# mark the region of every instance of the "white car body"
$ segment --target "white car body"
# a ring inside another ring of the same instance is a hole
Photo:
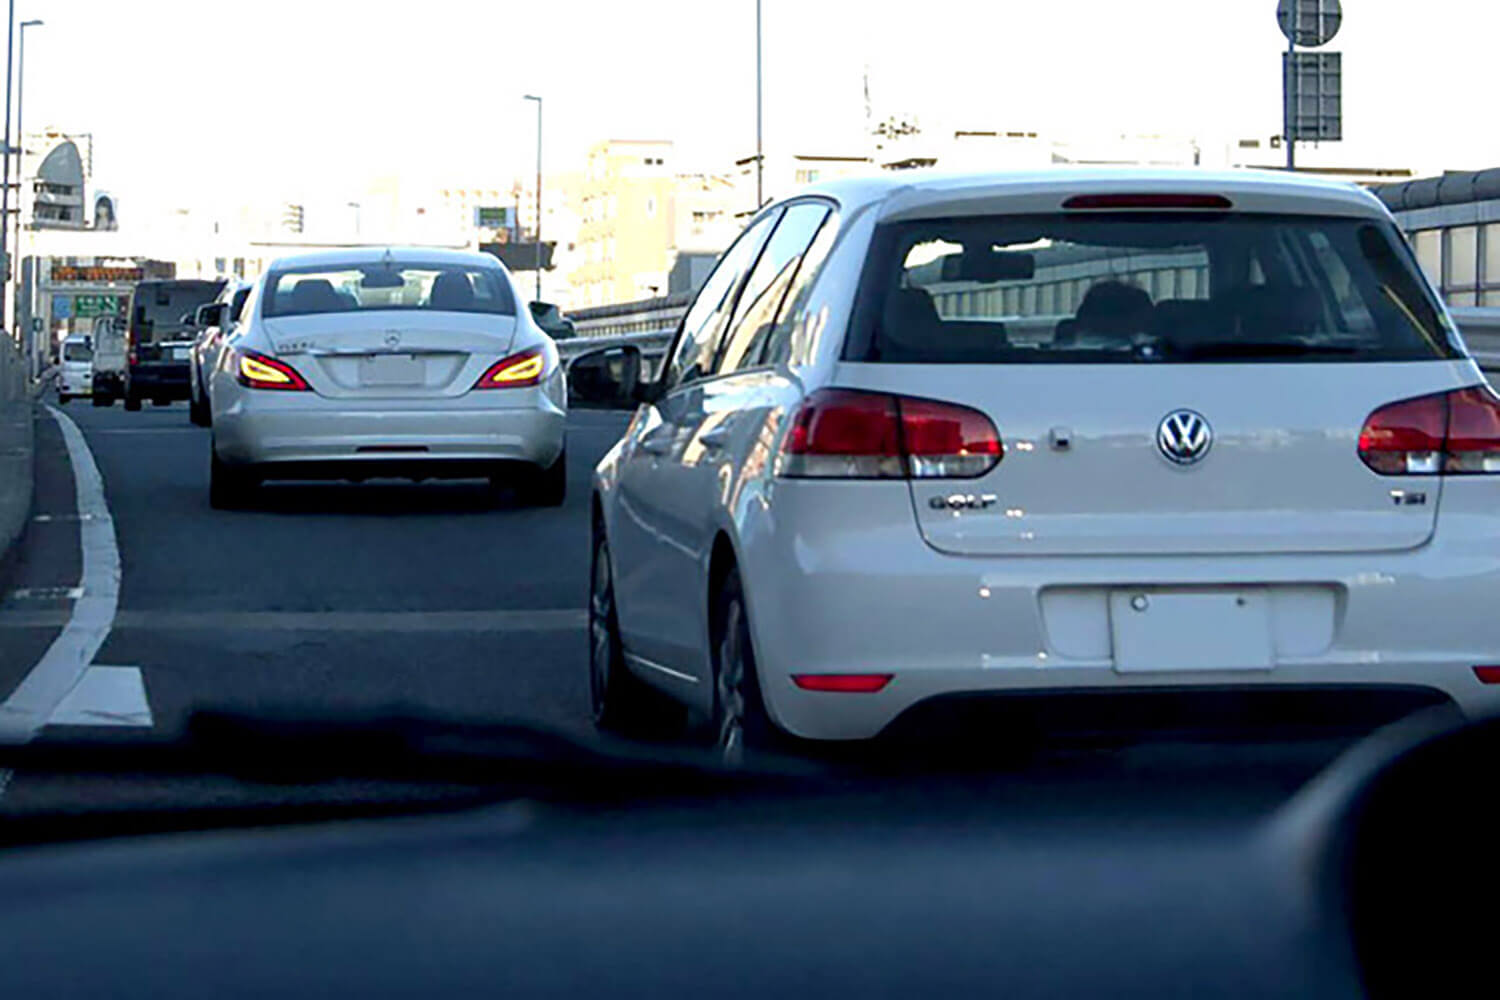
[[[70,336],[64,342],[57,377],[57,390],[61,400],[92,395],[93,371],[93,351],[91,338],[84,336]]]
[[[1475,714],[1500,706],[1500,686],[1482,682],[1474,668],[1500,663],[1500,622],[1491,610],[1500,586],[1500,477],[1489,475],[1378,475],[1355,453],[1364,420],[1391,402],[1486,385],[1435,295],[1422,285],[1449,337],[1431,360],[1380,362],[1156,364],[916,364],[846,360],[872,236],[904,221],[1059,213],[1074,195],[1165,194],[1230,198],[1234,215],[1269,213],[1363,220],[1396,230],[1378,200],[1352,186],[1256,172],[1069,170],[951,177],[923,173],[826,184],[761,212],[757,222],[797,203],[826,203],[838,232],[809,289],[779,315],[792,340],[782,359],[676,383],[668,375],[594,474],[596,534],[607,541],[622,658],[635,678],[704,714],[723,713],[717,680],[716,592],[731,564],[741,581],[761,700],[772,724],[799,737],[828,740],[870,739],[909,709],[940,696],[1069,692],[1355,690],[1417,691]],[[958,404],[987,414],[1003,439],[1004,460],[978,479],[801,479],[784,474],[792,417],[814,392],[833,387]],[[1154,438],[1168,415],[1193,410],[1213,425],[1212,450],[1191,468],[1167,461]],[[806,690],[793,677],[886,676],[877,691]]]
[[[493,256],[453,251],[378,249],[337,251],[278,259],[254,285],[232,345],[222,352],[209,378],[215,464],[253,481],[281,478],[426,478],[532,476],[558,467],[564,456],[567,390],[555,346],[533,323],[507,272]],[[268,284],[285,271],[386,265],[399,268],[415,264],[476,274],[483,271],[508,289],[516,307],[510,315],[423,308],[392,310],[379,309],[268,317]],[[246,350],[293,368],[307,383],[307,391],[270,391],[245,386],[237,365]],[[479,391],[475,384],[499,361],[531,350],[545,361],[534,385]],[[371,382],[371,372],[392,364],[411,375]]]

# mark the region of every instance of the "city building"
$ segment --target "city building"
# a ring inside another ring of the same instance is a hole
[[[579,221],[576,263],[568,278],[573,288],[571,307],[586,307],[653,297],[666,292],[674,234],[671,207],[676,187],[673,143],[659,140],[611,139],[596,144],[588,153],[586,168],[574,195]]]
[[[802,188],[824,181],[870,173],[874,168],[870,157],[862,153],[805,153],[783,154],[772,153],[764,155],[764,171],[760,179],[764,203],[792,195]],[[734,179],[739,192],[735,212],[741,225],[762,206],[756,204],[757,178],[756,157],[752,155],[738,160],[734,163]]]

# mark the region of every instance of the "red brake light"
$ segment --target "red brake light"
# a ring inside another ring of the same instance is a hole
[[[1182,209],[1206,211],[1220,211],[1232,209],[1232,202],[1223,195],[1183,193],[1109,193],[1101,194],[1076,195],[1067,199],[1063,204],[1064,209],[1077,210],[1154,209]]]
[[[310,387],[296,370],[281,360],[250,350],[236,351],[235,365],[237,381],[248,388],[284,391],[310,391]]]
[[[837,693],[875,693],[884,689],[894,677],[890,674],[803,674],[792,676],[793,682],[801,689],[811,691]]]
[[[139,362],[138,353],[135,347],[133,345],[128,352],[128,364],[131,366],[136,366]]]
[[[542,348],[531,348],[498,361],[487,370],[474,385],[473,389],[497,389],[535,386],[541,383],[546,367],[546,358]]]
[[[791,432],[784,443],[779,470],[782,476],[817,478],[974,478],[989,472],[1003,457],[1003,445],[993,423],[980,411],[944,402],[844,389],[822,389],[809,396],[795,415]]]
[[[1382,475],[1454,475],[1500,473],[1500,399],[1486,386],[1477,386],[1461,390],[1401,401],[1377,409],[1366,420],[1359,436],[1359,455],[1366,465]]]
[[[1477,666],[1473,667],[1473,671],[1479,681],[1485,684],[1500,684],[1500,666],[1491,666]]]

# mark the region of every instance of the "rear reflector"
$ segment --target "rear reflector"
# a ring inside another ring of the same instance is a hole
[[[1476,676],[1483,684],[1500,684],[1500,666],[1476,666],[1473,669]]]
[[[793,682],[801,689],[811,691],[837,693],[875,693],[884,689],[894,677],[890,674],[805,674],[792,676]]]
[[[1003,445],[994,424],[980,411],[950,403],[855,390],[825,389],[812,393],[798,409],[778,463],[779,475],[794,478],[976,478],[989,472],[1003,459]]]
[[[1170,209],[1212,211],[1230,210],[1233,203],[1224,196],[1212,194],[1172,193],[1112,193],[1105,194],[1075,195],[1064,202],[1064,209],[1077,210],[1155,209]]]
[[[1384,475],[1463,475],[1500,473],[1500,399],[1488,386],[1475,386],[1461,390],[1400,401],[1379,408],[1366,419],[1359,436],[1359,455],[1370,469]]]

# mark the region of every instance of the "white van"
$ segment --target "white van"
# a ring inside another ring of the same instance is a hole
[[[93,371],[92,364],[94,354],[92,339],[84,334],[67,338],[63,344],[60,370],[56,380],[59,402],[65,404],[72,398],[92,396]]]

